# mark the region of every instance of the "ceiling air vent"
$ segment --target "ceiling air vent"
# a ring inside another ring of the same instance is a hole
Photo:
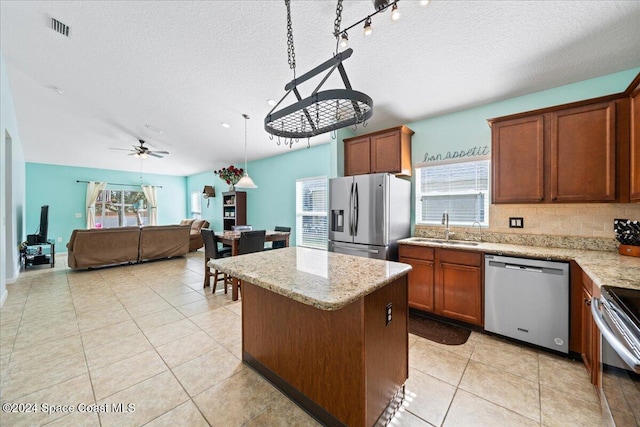
[[[69,37],[70,31],[70,26],[66,25],[54,18],[50,19],[51,24],[51,28],[55,31],[63,35],[64,36]]]

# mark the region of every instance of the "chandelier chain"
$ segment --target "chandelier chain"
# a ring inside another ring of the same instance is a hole
[[[337,1],[336,12],[336,17],[334,23],[334,34],[337,39],[339,36],[341,24],[343,7],[342,4],[343,0],[339,0]]]
[[[288,63],[290,67],[294,72],[294,77],[295,75],[296,62],[295,55],[294,44],[293,37],[291,15],[290,4],[290,0],[285,0],[285,4],[287,9],[287,29]]]

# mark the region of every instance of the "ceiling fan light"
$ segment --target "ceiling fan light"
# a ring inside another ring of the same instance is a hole
[[[429,4],[430,0],[421,0],[420,3],[421,6],[427,6]]]
[[[141,153],[140,156],[142,159],[147,159],[148,157],[149,156],[145,153]]]

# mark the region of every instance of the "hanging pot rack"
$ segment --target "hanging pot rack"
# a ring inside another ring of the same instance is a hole
[[[336,38],[336,52],[333,57],[296,79],[296,68],[290,5],[290,0],[285,0],[287,11],[287,47],[289,67],[293,70],[294,79],[284,86],[286,93],[267,115],[264,120],[265,129],[269,134],[285,138],[285,145],[291,146],[294,140],[301,138],[308,138],[349,126],[364,123],[373,115],[373,100],[366,94],[353,90],[343,65],[343,61],[349,58],[353,52],[352,48],[341,52],[337,52],[338,40],[342,16],[342,0],[337,0],[336,15],[334,26],[334,34]],[[310,96],[303,99],[298,89],[299,85],[327,70],[329,70]],[[320,91],[330,76],[337,68],[346,89],[335,89]],[[292,92],[298,101],[276,112],[279,106]]]
[[[362,123],[369,119],[373,113],[373,100],[367,95],[352,88],[342,62],[350,57],[353,53],[353,49],[347,49],[301,76],[290,81],[285,87],[286,94],[272,109],[265,118],[265,130],[272,135],[293,139],[308,138],[345,127]],[[303,99],[298,89],[299,85],[327,70],[329,71],[308,98]],[[337,68],[346,89],[335,89],[320,91],[322,86]],[[280,105],[293,92],[298,102],[276,111]]]

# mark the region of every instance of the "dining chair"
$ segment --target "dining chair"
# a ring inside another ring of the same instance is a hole
[[[238,255],[242,255],[252,253],[263,251],[266,237],[266,230],[258,230],[254,231],[245,231],[241,232],[238,244]],[[242,282],[239,278],[230,277],[229,280],[234,287],[236,285],[241,295],[242,287]],[[225,283],[225,291],[226,289],[226,281]]]
[[[266,230],[257,230],[255,231],[245,231],[241,232],[240,238],[238,244],[238,254],[240,255],[262,251],[264,249],[264,245],[266,237]]]
[[[236,225],[231,227],[232,229],[232,231],[252,231],[253,229],[252,225]]]
[[[231,256],[231,248],[218,249],[218,239],[213,230],[203,228],[201,231],[205,249],[205,254],[204,258],[205,270],[203,288],[210,286],[210,278],[214,276],[214,282],[212,288],[212,293],[215,293],[217,282],[222,279],[224,282],[225,293],[227,293],[227,285],[230,280],[227,274],[219,272],[216,268],[212,274],[210,267],[208,265],[208,261],[212,259],[218,259],[224,257]]]
[[[271,247],[266,247],[265,250],[278,249],[286,247],[286,243],[283,239],[279,241],[273,241],[271,245]],[[275,226],[273,231],[280,232],[291,232],[291,227],[279,226]]]

